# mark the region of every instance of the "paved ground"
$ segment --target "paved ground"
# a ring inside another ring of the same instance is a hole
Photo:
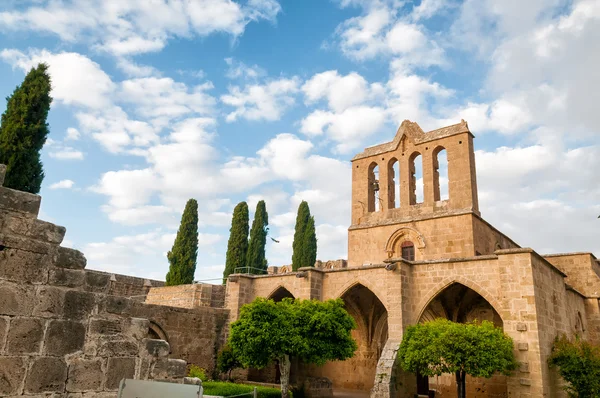
[[[335,389],[334,388],[333,393],[334,398],[368,398],[370,394],[369,393],[368,391],[352,390],[339,389]]]

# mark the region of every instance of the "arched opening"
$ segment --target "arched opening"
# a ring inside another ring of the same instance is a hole
[[[284,287],[281,286],[272,293],[269,297],[269,299],[271,299],[275,301],[275,302],[279,302],[283,300],[284,298],[288,298],[295,299],[294,295],[290,292]]]
[[[380,198],[379,193],[380,193],[379,180],[379,168],[377,163],[374,162],[370,164],[368,171],[368,212],[375,212],[381,210]]]
[[[329,378],[333,384],[333,388],[337,390],[353,390],[368,393],[374,384],[377,364],[388,337],[388,316],[386,308],[373,292],[362,284],[356,284],[345,292],[341,297],[345,304],[346,309],[356,322],[358,328],[351,333],[357,343],[358,347],[354,357],[345,361],[330,362],[320,368],[309,366],[311,375]]]
[[[437,201],[449,199],[448,182],[448,167],[447,152],[444,147],[439,146],[433,150],[433,178],[434,200]]]
[[[391,158],[388,163],[388,209],[392,209],[400,207],[400,199],[399,166],[399,161],[395,158]]]
[[[152,339],[156,339],[163,340],[167,342],[169,342],[168,336],[166,332],[164,331],[160,325],[153,321],[150,321],[147,336],[147,338]]]
[[[424,195],[423,190],[423,172],[422,157],[419,152],[414,152],[411,156],[409,160],[409,185],[410,201],[410,205],[415,205],[423,202]]]
[[[435,296],[429,303],[420,316],[419,323],[427,322],[439,318],[444,318],[461,323],[486,320],[492,322],[498,327],[503,327],[502,319],[496,310],[487,300],[474,290],[459,283],[453,283]],[[494,375],[491,379],[467,377],[466,384],[466,396],[491,397],[507,396],[507,377],[502,375]],[[436,390],[436,396],[451,396],[456,395],[455,375],[444,374],[438,377],[425,378],[417,376],[418,393],[422,394],[428,390]]]

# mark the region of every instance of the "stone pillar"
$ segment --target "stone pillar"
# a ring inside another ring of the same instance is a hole
[[[424,205],[431,206],[434,204],[434,168],[431,147],[422,153],[422,166],[423,188],[423,201]]]
[[[252,286],[253,288],[253,279],[251,276],[238,274],[229,276],[226,285],[226,289],[225,308],[230,309],[230,323],[231,323],[238,319],[239,311],[243,305],[252,301],[253,297]]]
[[[399,160],[399,167],[400,171],[399,175],[400,187],[400,204],[402,209],[408,209],[410,205],[410,198],[411,194],[410,187],[410,180],[411,174],[410,167],[409,156],[402,156]]]

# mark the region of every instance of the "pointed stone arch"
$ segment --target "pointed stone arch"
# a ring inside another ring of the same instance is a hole
[[[290,298],[295,299],[296,297],[285,287],[280,285],[270,293],[266,298],[271,299],[277,302],[281,301],[285,298]]]
[[[400,244],[405,241],[411,241],[420,252],[422,252],[426,245],[425,239],[422,234],[415,229],[408,227],[403,227],[396,230],[388,239],[386,243],[385,250],[387,254],[387,258],[400,257],[401,252],[397,250]]]

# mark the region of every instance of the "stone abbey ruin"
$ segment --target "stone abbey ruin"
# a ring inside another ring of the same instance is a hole
[[[202,284],[164,287],[162,282],[87,270],[83,253],[60,246],[66,229],[37,219],[41,197],[0,187],[0,396],[115,397],[120,378],[182,381],[188,364],[197,364],[213,372],[217,353],[226,340],[229,324],[237,318],[240,307],[257,297],[317,299],[342,298],[358,326],[353,333],[359,347],[353,359],[319,367],[293,362],[291,382],[301,384],[309,377],[327,377],[335,388],[358,390],[377,398],[410,397],[433,390],[450,397],[455,390],[453,376],[425,378],[401,371],[395,356],[406,326],[440,317],[459,322],[487,319],[503,329],[515,341],[515,355],[521,366],[510,376],[497,375],[489,379],[467,379],[467,395],[476,397],[565,397],[560,377],[546,365],[555,336],[564,333],[600,344],[600,262],[590,253],[540,255],[530,248],[523,248],[482,219],[479,212],[473,137],[465,122],[425,133],[415,122],[403,121],[393,141],[366,149],[352,159],[352,218],[348,233],[348,260],[327,261],[293,272],[287,266],[269,268],[269,275],[230,275],[225,286]],[[277,382],[277,367],[240,372],[244,378],[261,382]],[[448,199],[440,196],[439,152],[447,151]],[[415,160],[422,161],[424,195],[420,204],[416,193]]]

